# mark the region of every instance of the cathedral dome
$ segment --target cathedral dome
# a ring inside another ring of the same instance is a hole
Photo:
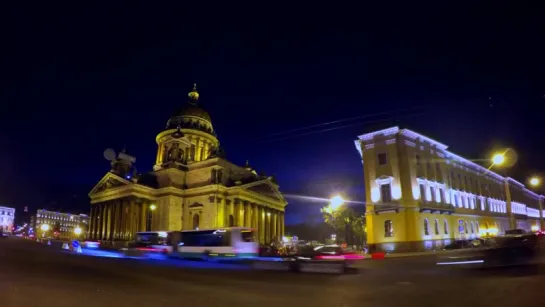
[[[177,128],[198,130],[215,136],[211,121],[211,118],[207,111],[202,108],[198,105],[199,94],[196,88],[196,84],[194,84],[192,91],[188,95],[189,100],[185,105],[174,113],[168,121],[166,127],[168,129],[177,129]]]

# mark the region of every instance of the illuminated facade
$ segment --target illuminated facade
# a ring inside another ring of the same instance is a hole
[[[0,206],[0,229],[5,232],[11,232],[13,228],[13,226],[15,215],[15,209],[13,208],[6,207]]]
[[[68,239],[85,238],[87,234],[89,222],[89,217],[84,214],[74,214],[51,211],[39,209],[36,215],[33,219],[34,224],[34,233],[38,234],[43,237],[52,237],[62,239]],[[77,228],[81,229],[81,233],[77,235],[75,229]],[[42,226],[47,224],[47,230]]]
[[[249,165],[238,166],[225,159],[210,118],[209,114],[199,106],[199,95],[195,86],[189,94],[189,101],[167,121],[166,129],[157,135],[156,142],[158,146],[156,159],[153,171],[143,174],[131,173],[135,158],[123,152],[114,157],[107,158],[112,160],[112,168],[90,192],[91,204],[91,225],[89,235],[91,239],[109,241],[131,241],[137,231],[171,231],[236,226],[251,227],[257,230],[259,241],[265,243],[282,237],[284,232],[284,211],[287,204],[277,185],[272,177],[257,174]]]
[[[372,250],[397,251],[415,251],[441,248],[455,239],[466,239],[503,234],[507,230],[516,228],[531,231],[540,229],[540,220],[543,216],[543,195],[539,195],[529,190],[522,184],[511,178],[503,177],[479,165],[448,151],[447,146],[410,130],[394,127],[362,135],[355,142],[363,163],[366,197],[366,215],[368,244]]]

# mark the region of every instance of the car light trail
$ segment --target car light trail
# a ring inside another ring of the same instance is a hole
[[[448,262],[438,262],[437,265],[456,265],[467,264],[471,264],[484,263],[484,260],[476,260],[472,261],[466,261]]]

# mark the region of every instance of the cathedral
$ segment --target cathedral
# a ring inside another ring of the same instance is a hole
[[[111,169],[95,186],[89,194],[91,201],[89,239],[116,242],[130,241],[134,239],[135,233],[141,231],[167,231],[201,229],[209,229],[221,227],[250,227],[256,230],[256,239],[261,243],[267,243],[282,238],[284,231],[284,214],[287,203],[273,177],[259,174],[247,163],[243,166],[235,165],[226,159],[208,113],[200,105],[196,84],[188,95],[188,102],[168,119],[165,129],[156,136],[157,154],[153,171],[140,174],[135,172],[134,165],[136,158],[123,151],[117,154],[112,150],[105,150],[105,158],[111,161]]]

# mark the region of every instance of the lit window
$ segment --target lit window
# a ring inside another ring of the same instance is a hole
[[[387,220],[384,222],[385,232],[385,237],[393,237],[394,233],[393,232],[393,224],[391,220]]]
[[[421,199],[424,201],[426,198],[426,193],[424,184],[420,184],[419,187],[420,185],[420,189]]]
[[[378,156],[378,164],[381,165],[386,165],[387,163],[387,157],[386,153],[379,153]]]
[[[382,185],[381,186],[381,194],[382,202],[388,203],[392,201],[391,194],[391,185],[389,184],[384,184]]]
[[[431,197],[430,201],[436,201],[435,188],[431,186],[430,187],[430,191]]]

